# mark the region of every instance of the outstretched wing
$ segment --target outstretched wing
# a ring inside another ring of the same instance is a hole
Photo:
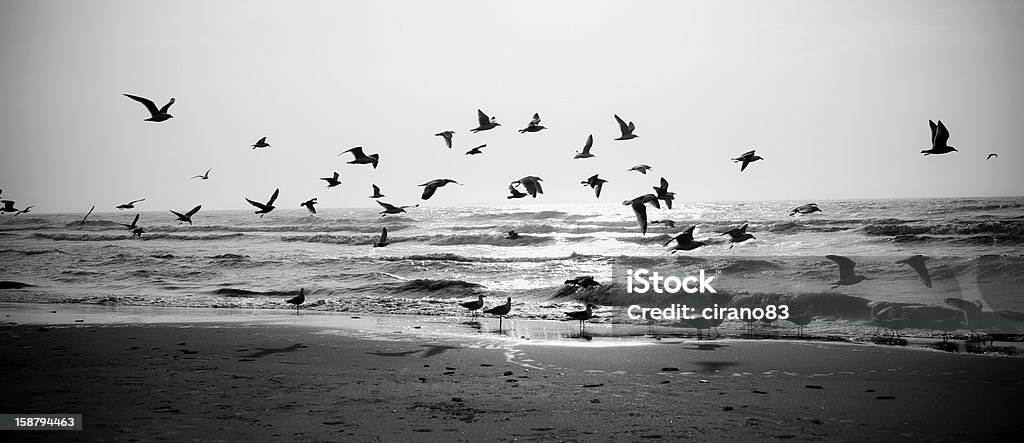
[[[946,146],[949,138],[949,133],[947,129],[940,119],[938,122],[938,126],[934,136],[934,140],[935,146]]]
[[[264,211],[267,209],[267,205],[264,204],[259,202],[256,202],[247,198],[245,198],[246,201],[255,207],[259,208],[259,209]]]
[[[421,196],[422,199],[425,200],[429,199],[434,193],[436,189],[436,186],[432,184],[427,184],[425,187],[423,192]]]
[[[478,109],[478,120],[479,126],[485,126],[489,124],[490,120],[488,116],[481,111],[483,110]]]
[[[384,243],[387,241],[388,235],[386,227],[382,227],[382,231],[380,235],[379,243]]]
[[[279,193],[279,188],[274,190],[276,191],[274,192],[269,200],[266,205],[268,206],[272,206],[274,202],[278,197]]]
[[[622,135],[625,135],[632,131],[632,128],[625,123],[619,116],[613,114],[615,119],[617,122],[621,131]]]
[[[154,103],[154,102],[146,98],[129,94],[122,94],[136,101],[143,104],[147,109],[153,116],[158,115],[160,112]]]
[[[836,263],[839,267],[841,280],[846,280],[854,277],[855,262],[847,257],[835,255],[827,255],[824,257]]]
[[[931,139],[933,147],[935,146],[936,137],[937,131],[937,126],[934,121],[930,120],[929,121],[930,131],[931,135]]]
[[[201,209],[201,205],[198,205],[192,209],[188,212],[186,214],[187,217],[190,217],[196,213]]]
[[[589,154],[593,144],[593,136],[594,135],[590,134],[587,139],[582,151],[585,154]]]
[[[648,222],[646,207],[642,199],[633,202],[631,206],[634,212],[636,220],[640,228],[642,235],[645,235],[647,230]]]
[[[169,109],[170,106],[175,103],[175,98],[172,97],[167,104],[164,105],[160,110],[161,113],[167,113]]]

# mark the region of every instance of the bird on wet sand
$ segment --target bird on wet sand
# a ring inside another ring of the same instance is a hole
[[[304,207],[308,210],[310,214],[316,214],[316,213],[315,205],[318,204],[317,199],[318,198],[313,198],[311,199],[306,201],[300,204],[300,206]]]
[[[680,250],[685,251],[689,251],[705,245],[705,243],[701,241],[695,241],[693,237],[693,232],[696,226],[695,225],[688,228],[688,229],[674,237],[664,244],[663,246],[668,246],[672,241],[676,241],[676,246],[669,253],[674,253]]]
[[[920,151],[925,156],[933,154],[944,154],[958,150],[953,147],[948,145],[949,132],[940,119],[937,124],[931,120],[929,120],[929,124],[931,132],[931,140],[932,144],[931,148]]]
[[[533,117],[528,126],[524,128],[519,130],[519,133],[533,132],[537,132],[547,128],[540,125],[541,119],[539,113],[535,113]]]
[[[388,203],[382,202],[378,200],[377,202],[384,210],[380,212],[382,218],[383,217],[390,214],[406,213],[405,208],[418,207],[419,205],[396,206]]]
[[[465,153],[467,155],[473,155],[480,154],[484,153],[480,150],[488,145],[482,144],[470,150]]]
[[[484,305],[483,295],[478,295],[478,299],[473,301],[461,302],[459,305],[469,310],[471,314],[475,317],[478,313],[478,312]]]
[[[511,182],[511,185],[519,184],[523,185],[527,192],[531,197],[536,198],[537,194],[543,194],[543,191],[541,183],[542,179],[536,176],[527,176],[518,180]]]
[[[177,216],[179,223],[187,222],[192,225],[191,217],[201,209],[201,205],[198,205],[192,209],[184,214],[171,210],[172,213]]]
[[[595,197],[599,198],[604,183],[609,182],[606,180],[598,178],[599,173],[592,176],[581,182],[581,184],[592,187],[595,193]]]
[[[763,158],[759,156],[755,155],[755,150],[751,150],[731,160],[735,162],[742,162],[741,168],[741,172],[745,170],[747,166],[751,163],[759,160],[763,160]]]
[[[130,202],[123,204],[117,206],[116,208],[120,210],[131,209],[135,208],[134,204],[138,202],[145,201],[145,198],[142,199],[134,200]]]
[[[373,247],[383,247],[388,245],[390,243],[386,240],[388,239],[387,227],[382,227],[381,233],[377,241],[373,243]]]
[[[508,297],[506,303],[486,310],[483,312],[485,313],[499,316],[499,331],[501,331],[503,317],[510,313],[512,304],[511,297]]]
[[[354,159],[346,163],[349,164],[372,164],[373,168],[376,169],[379,161],[379,154],[374,154],[366,155],[363,151],[363,147],[358,147],[351,148],[337,155],[340,156],[350,152],[354,155]]]
[[[894,262],[897,264],[906,264],[916,271],[922,282],[926,287],[931,288],[932,286],[931,277],[928,269],[926,265],[926,261],[932,258],[918,254],[908,258]]]
[[[721,235],[730,235],[730,250],[736,243],[740,243],[749,239],[757,239],[751,234],[745,232],[749,224],[746,223],[739,228],[734,228],[722,233]]]
[[[956,310],[951,318],[937,320],[930,323],[931,328],[935,329],[942,332],[943,343],[944,342],[948,341],[949,333],[968,327],[968,323],[965,312],[961,310]]]
[[[798,213],[803,214],[810,214],[816,212],[821,212],[821,210],[816,203],[809,203],[791,209],[789,213],[790,217],[791,216]]]
[[[803,327],[808,325],[815,317],[813,313],[813,306],[809,305],[806,310],[804,314],[797,315],[793,315],[789,316],[786,320],[798,327],[798,337],[802,337],[802,331]]]
[[[212,169],[208,169],[204,174],[194,175],[196,176],[191,177],[191,179],[199,178],[203,180],[208,180],[209,178],[209,174]]]
[[[437,188],[442,187],[450,183],[461,184],[452,179],[444,178],[442,179],[438,179],[432,180],[426,183],[419,185],[425,187],[420,198],[424,200],[428,200],[435,192]]]
[[[617,115],[613,115],[619,127],[621,133],[620,137],[614,140],[628,140],[639,137],[633,133],[635,130],[635,125],[631,120],[628,124],[624,121]]]
[[[642,235],[645,235],[648,227],[648,218],[645,204],[649,203],[656,208],[660,209],[660,205],[657,198],[654,194],[645,194],[630,200],[623,201],[623,205],[631,206]]]
[[[454,131],[445,131],[435,134],[435,136],[441,136],[444,140],[446,144],[446,145],[450,150],[452,147],[452,140],[454,133]]]
[[[595,157],[590,151],[591,151],[593,144],[593,134],[589,135],[585,144],[582,151],[577,151],[574,156],[574,159],[588,158]]]
[[[516,199],[525,197],[529,195],[529,194],[519,191],[515,186],[515,182],[511,183],[508,188],[510,195],[506,199]]]
[[[581,335],[585,332],[585,322],[590,319],[594,318],[593,309],[598,308],[595,305],[588,303],[584,310],[576,311],[566,312],[566,316],[572,319],[580,322],[579,331]]]
[[[269,200],[265,203],[261,203],[245,198],[245,200],[253,206],[259,209],[253,213],[259,214],[261,219],[266,214],[274,210],[276,208],[273,205],[279,194],[279,189],[275,189],[275,190]]]
[[[299,310],[299,306],[305,302],[304,288],[300,288],[300,293],[296,296],[286,301],[286,303],[295,305],[296,315],[298,315]]]
[[[869,279],[865,276],[856,274],[854,269],[856,264],[854,261],[846,257],[837,255],[826,255],[825,258],[834,262],[839,266],[840,278],[838,281],[833,283],[832,289],[842,286],[854,285],[864,280]]]
[[[145,119],[145,121],[162,122],[174,117],[168,113],[169,107],[175,102],[175,98],[171,98],[168,103],[161,108],[158,109],[153,101],[147,98],[142,97],[129,94],[122,94],[125,96],[143,104],[151,115],[150,118]]]
[[[340,185],[341,183],[339,179],[339,173],[335,171],[332,177],[319,178],[327,182],[327,188],[335,187]]]
[[[661,177],[659,186],[652,187],[656,193],[657,198],[664,201],[668,209],[672,209],[672,202],[676,193],[668,191],[669,184],[664,177]]]
[[[647,171],[653,169],[651,166],[645,164],[641,164],[632,167],[626,171],[636,171],[641,173],[642,174],[646,175]]]
[[[267,148],[271,146],[271,145],[266,142],[266,137],[262,137],[262,138],[258,140],[255,144],[251,145],[252,149],[263,148]]]
[[[373,192],[373,194],[368,198],[373,198],[375,199],[380,198],[386,196],[382,194],[381,195],[380,189],[377,185],[373,184],[371,184]]]
[[[500,125],[494,117],[489,117],[480,110],[478,108],[478,127],[471,130],[471,132],[475,133],[481,131],[489,130],[494,128]]]

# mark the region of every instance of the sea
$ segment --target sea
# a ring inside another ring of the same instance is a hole
[[[93,213],[83,225],[81,213],[0,215],[0,302],[264,309],[290,309],[285,301],[304,290],[304,310],[433,316],[459,322],[471,315],[460,303],[484,296],[486,309],[513,300],[508,319],[567,321],[565,313],[595,304],[595,323],[644,324],[662,331],[687,330],[689,323],[676,319],[629,318],[629,306],[664,308],[674,304],[704,307],[763,307],[785,305],[792,316],[810,311],[815,318],[804,330],[819,334],[864,335],[879,333],[873,317],[885,306],[918,308],[922,319],[904,334],[937,334],[928,322],[949,317],[965,302],[980,307],[990,321],[983,328],[1018,334],[1024,327],[1024,197],[1000,198],[855,200],[817,201],[822,212],[790,215],[790,209],[809,202],[795,201],[705,203],[676,201],[673,209],[648,209],[650,220],[673,220],[676,227],[653,223],[643,236],[630,207],[614,203],[557,205],[545,204],[407,208],[407,214],[380,216],[380,208],[339,209],[319,208],[316,215],[301,209],[277,209],[261,218],[250,210],[201,210],[191,224],[179,224],[169,211]],[[688,293],[685,288],[639,293],[626,277],[641,268],[681,279],[704,272],[714,291]],[[869,278],[854,285],[832,287],[839,278],[838,266],[825,255],[841,255],[856,261],[856,272]],[[672,251],[671,238],[691,226],[705,246],[689,251]],[[913,270],[895,262],[919,254],[927,256],[932,285],[928,288]],[[734,245],[721,233],[745,224],[754,238]],[[766,319],[750,326],[789,332],[795,325]],[[565,282],[589,274],[602,286],[583,288]],[[145,233],[135,238],[125,227],[137,213]],[[745,329],[748,325],[734,318],[724,320],[721,328]],[[390,245],[373,247],[386,226]],[[520,235],[517,239],[506,238],[512,229]]]

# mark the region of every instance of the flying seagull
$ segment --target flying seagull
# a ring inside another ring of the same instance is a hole
[[[379,161],[379,154],[374,154],[368,155],[364,154],[362,147],[355,147],[338,154],[339,156],[344,154],[350,152],[354,155],[354,159],[346,163],[350,164],[372,164],[373,168],[376,169]]]
[[[648,223],[647,213],[645,203],[649,203],[660,210],[660,205],[657,198],[654,194],[645,194],[630,200],[623,201],[623,205],[631,206],[633,211],[642,235],[646,234]]]
[[[131,223],[129,224],[120,223],[121,225],[126,227],[126,229],[130,231],[135,229],[138,228],[137,223],[141,215],[137,214],[136,215]]]
[[[203,180],[208,180],[209,178],[209,174],[212,169],[208,169],[204,174],[198,175],[191,177],[191,179],[199,178]]]
[[[635,126],[631,120],[628,124],[622,120],[618,115],[613,115],[618,124],[621,133],[620,137],[614,140],[627,140],[639,137],[633,133]]]
[[[674,192],[669,192],[668,189],[669,184],[666,179],[663,177],[661,177],[659,186],[652,187],[656,192],[657,198],[664,201],[668,209],[672,209],[672,202],[674,198],[675,194]]]
[[[950,134],[944,124],[939,120],[937,124],[929,119],[929,123],[931,131],[931,139],[932,145],[930,149],[922,150],[921,153],[926,156],[932,154],[943,154],[955,151],[958,151],[954,147],[947,145]]]
[[[791,209],[789,215],[791,216],[797,213],[804,214],[810,214],[816,212],[821,212],[820,208],[814,203],[807,203],[809,204],[802,205]]]
[[[481,131],[489,130],[501,125],[497,123],[494,117],[489,117],[480,110],[478,108],[478,127],[471,130],[471,132],[475,133]]]
[[[516,199],[525,197],[530,194],[519,191],[515,186],[515,182],[512,182],[508,188],[511,195],[507,196],[507,199]]]
[[[161,122],[174,117],[167,113],[170,106],[176,101],[172,97],[169,102],[161,108],[157,108],[152,100],[142,97],[129,94],[123,94],[125,96],[143,104],[152,116],[144,121]]]
[[[432,180],[426,183],[417,186],[423,186],[424,188],[421,198],[425,200],[429,199],[433,195],[437,188],[442,187],[449,183],[461,184],[451,179],[443,178],[445,179],[438,179]]]
[[[546,127],[540,125],[541,119],[539,113],[535,113],[531,121],[528,126],[524,128],[519,130],[519,133],[532,132],[537,132],[541,130],[546,129]]]
[[[274,210],[275,208],[273,204],[277,198],[279,193],[279,188],[274,190],[274,192],[270,198],[266,203],[261,203],[245,198],[246,201],[258,209],[258,210],[253,213],[260,214],[260,219],[264,215]]]
[[[333,172],[333,176],[331,177],[320,178],[321,180],[325,180],[328,183],[327,188],[329,188],[337,186],[341,184],[339,180],[339,173],[335,172]]]
[[[120,210],[131,209],[135,208],[134,204],[145,200],[145,198],[142,199],[134,200],[130,202],[123,204],[117,206],[116,208]]]
[[[515,181],[511,182],[512,185],[519,184],[523,185],[527,192],[531,197],[536,198],[537,194],[543,194],[543,190],[540,182],[543,181],[541,178],[534,176],[527,176]]]
[[[757,239],[751,234],[745,232],[749,224],[747,222],[739,228],[734,228],[722,233],[721,235],[730,235],[730,250],[736,243],[740,243],[749,239]]]
[[[693,232],[696,226],[695,225],[688,228],[688,229],[674,237],[663,245],[666,246],[673,241],[676,241],[677,243],[670,253],[674,253],[678,250],[689,251],[705,245],[705,243],[700,241],[695,241],[693,237]]]
[[[251,145],[252,149],[263,148],[267,148],[271,146],[271,145],[266,142],[266,137],[262,137],[262,138],[258,140],[255,144]]]
[[[171,210],[171,212],[178,217],[179,224],[183,222],[187,222],[192,225],[191,217],[201,209],[201,205],[198,205],[192,209],[184,214]]]
[[[383,197],[386,196],[380,193],[380,189],[377,185],[373,184],[371,184],[373,192],[373,195],[369,196],[369,198],[374,198],[374,199]]]
[[[741,169],[741,173],[748,165],[748,164],[759,160],[763,160],[763,158],[759,156],[755,155],[755,150],[751,150],[731,160],[735,162],[742,162]]]
[[[313,198],[309,200],[300,204],[300,206],[305,207],[306,207],[310,214],[316,214],[316,210],[314,205],[318,204],[317,199],[318,198]]]
[[[594,189],[596,198],[599,198],[604,183],[609,182],[606,180],[598,178],[599,173],[592,176],[581,182],[581,184],[592,187]]]
[[[388,236],[386,227],[382,227],[382,231],[377,241],[373,243],[372,247],[383,247],[389,244],[387,240]]]
[[[991,153],[987,156],[986,160],[990,159],[994,157],[998,158],[997,157],[999,156],[995,153]]]
[[[867,279],[865,276],[856,274],[854,269],[856,265],[854,261],[844,256],[832,255],[827,255],[824,257],[834,262],[839,266],[840,278],[837,282],[833,283],[832,290],[840,286],[852,285]]]
[[[647,171],[652,169],[652,167],[648,165],[644,164],[640,164],[633,167],[627,170],[627,172],[630,171],[636,171],[641,173],[642,174],[646,175]]]
[[[296,296],[286,301],[286,303],[295,305],[296,314],[298,316],[299,306],[304,303],[305,299],[304,292],[304,288],[300,288],[300,293]]]
[[[95,205],[94,204],[83,218],[80,223],[80,225],[84,225],[86,222],[88,218],[94,210],[95,209]]]
[[[455,131],[444,131],[436,134],[434,135],[443,137],[446,144],[449,149],[453,148],[452,147],[452,140],[454,132]]]
[[[583,151],[577,151],[574,156],[574,159],[588,158],[595,157],[590,151],[593,145],[593,138],[592,134],[589,134],[587,140],[582,150]]]
[[[931,288],[932,284],[929,271],[926,265],[926,261],[932,258],[921,255],[914,255],[914,256],[894,262],[897,264],[906,264],[915,270],[922,282],[926,287]]]
[[[29,213],[31,208],[32,208],[36,205],[31,205],[29,206],[28,206],[23,209],[17,211],[14,215],[16,216],[22,213]]]
[[[396,214],[406,212],[404,208],[414,207],[418,207],[419,205],[415,205],[397,206],[382,202],[378,200],[377,203],[385,209],[379,213],[383,217],[389,214]]]
[[[482,144],[470,150],[465,153],[467,155],[471,155],[482,154],[482,153],[481,149],[487,146],[486,144]]]

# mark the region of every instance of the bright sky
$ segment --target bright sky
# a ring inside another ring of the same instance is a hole
[[[514,203],[593,202],[593,192],[578,183],[596,172],[608,181],[600,200],[618,202],[649,192],[665,176],[681,201],[771,200],[1022,195],[1024,146],[1016,134],[1024,112],[1024,3],[1009,1],[544,1],[528,2],[430,1],[68,1],[3,1],[0,5],[0,150],[0,187],[4,197],[39,212],[84,212],[94,203],[100,212],[132,199],[147,198],[138,210],[247,209],[244,197],[262,201],[280,187],[279,208],[298,208],[299,202],[317,196],[323,207],[373,207],[370,184],[376,182],[390,203],[435,206],[506,203],[507,183],[528,175],[541,176],[546,194]],[[944,121],[959,152],[924,158],[919,151],[930,147],[929,119]],[[147,123],[148,112],[122,93],[146,96],[162,105],[175,96],[171,121]],[[337,154],[356,145],[381,156],[379,168],[346,164],[350,157]],[[453,178],[466,186],[447,185],[423,203],[418,185],[436,178]],[[638,139],[621,142],[613,113],[636,123]],[[501,127],[473,135],[477,109],[496,117]],[[765,157],[742,172],[730,159],[750,149]],[[518,134],[537,111],[548,129],[538,133]],[[591,133],[596,158],[572,160]],[[321,179],[338,170],[343,185],[329,190]],[[454,150],[433,133],[455,130]],[[654,167],[647,176],[625,170],[641,162]],[[254,151],[249,146],[265,135],[272,148]],[[466,156],[465,151],[485,143],[484,155]],[[212,168],[208,181],[189,179]]]

